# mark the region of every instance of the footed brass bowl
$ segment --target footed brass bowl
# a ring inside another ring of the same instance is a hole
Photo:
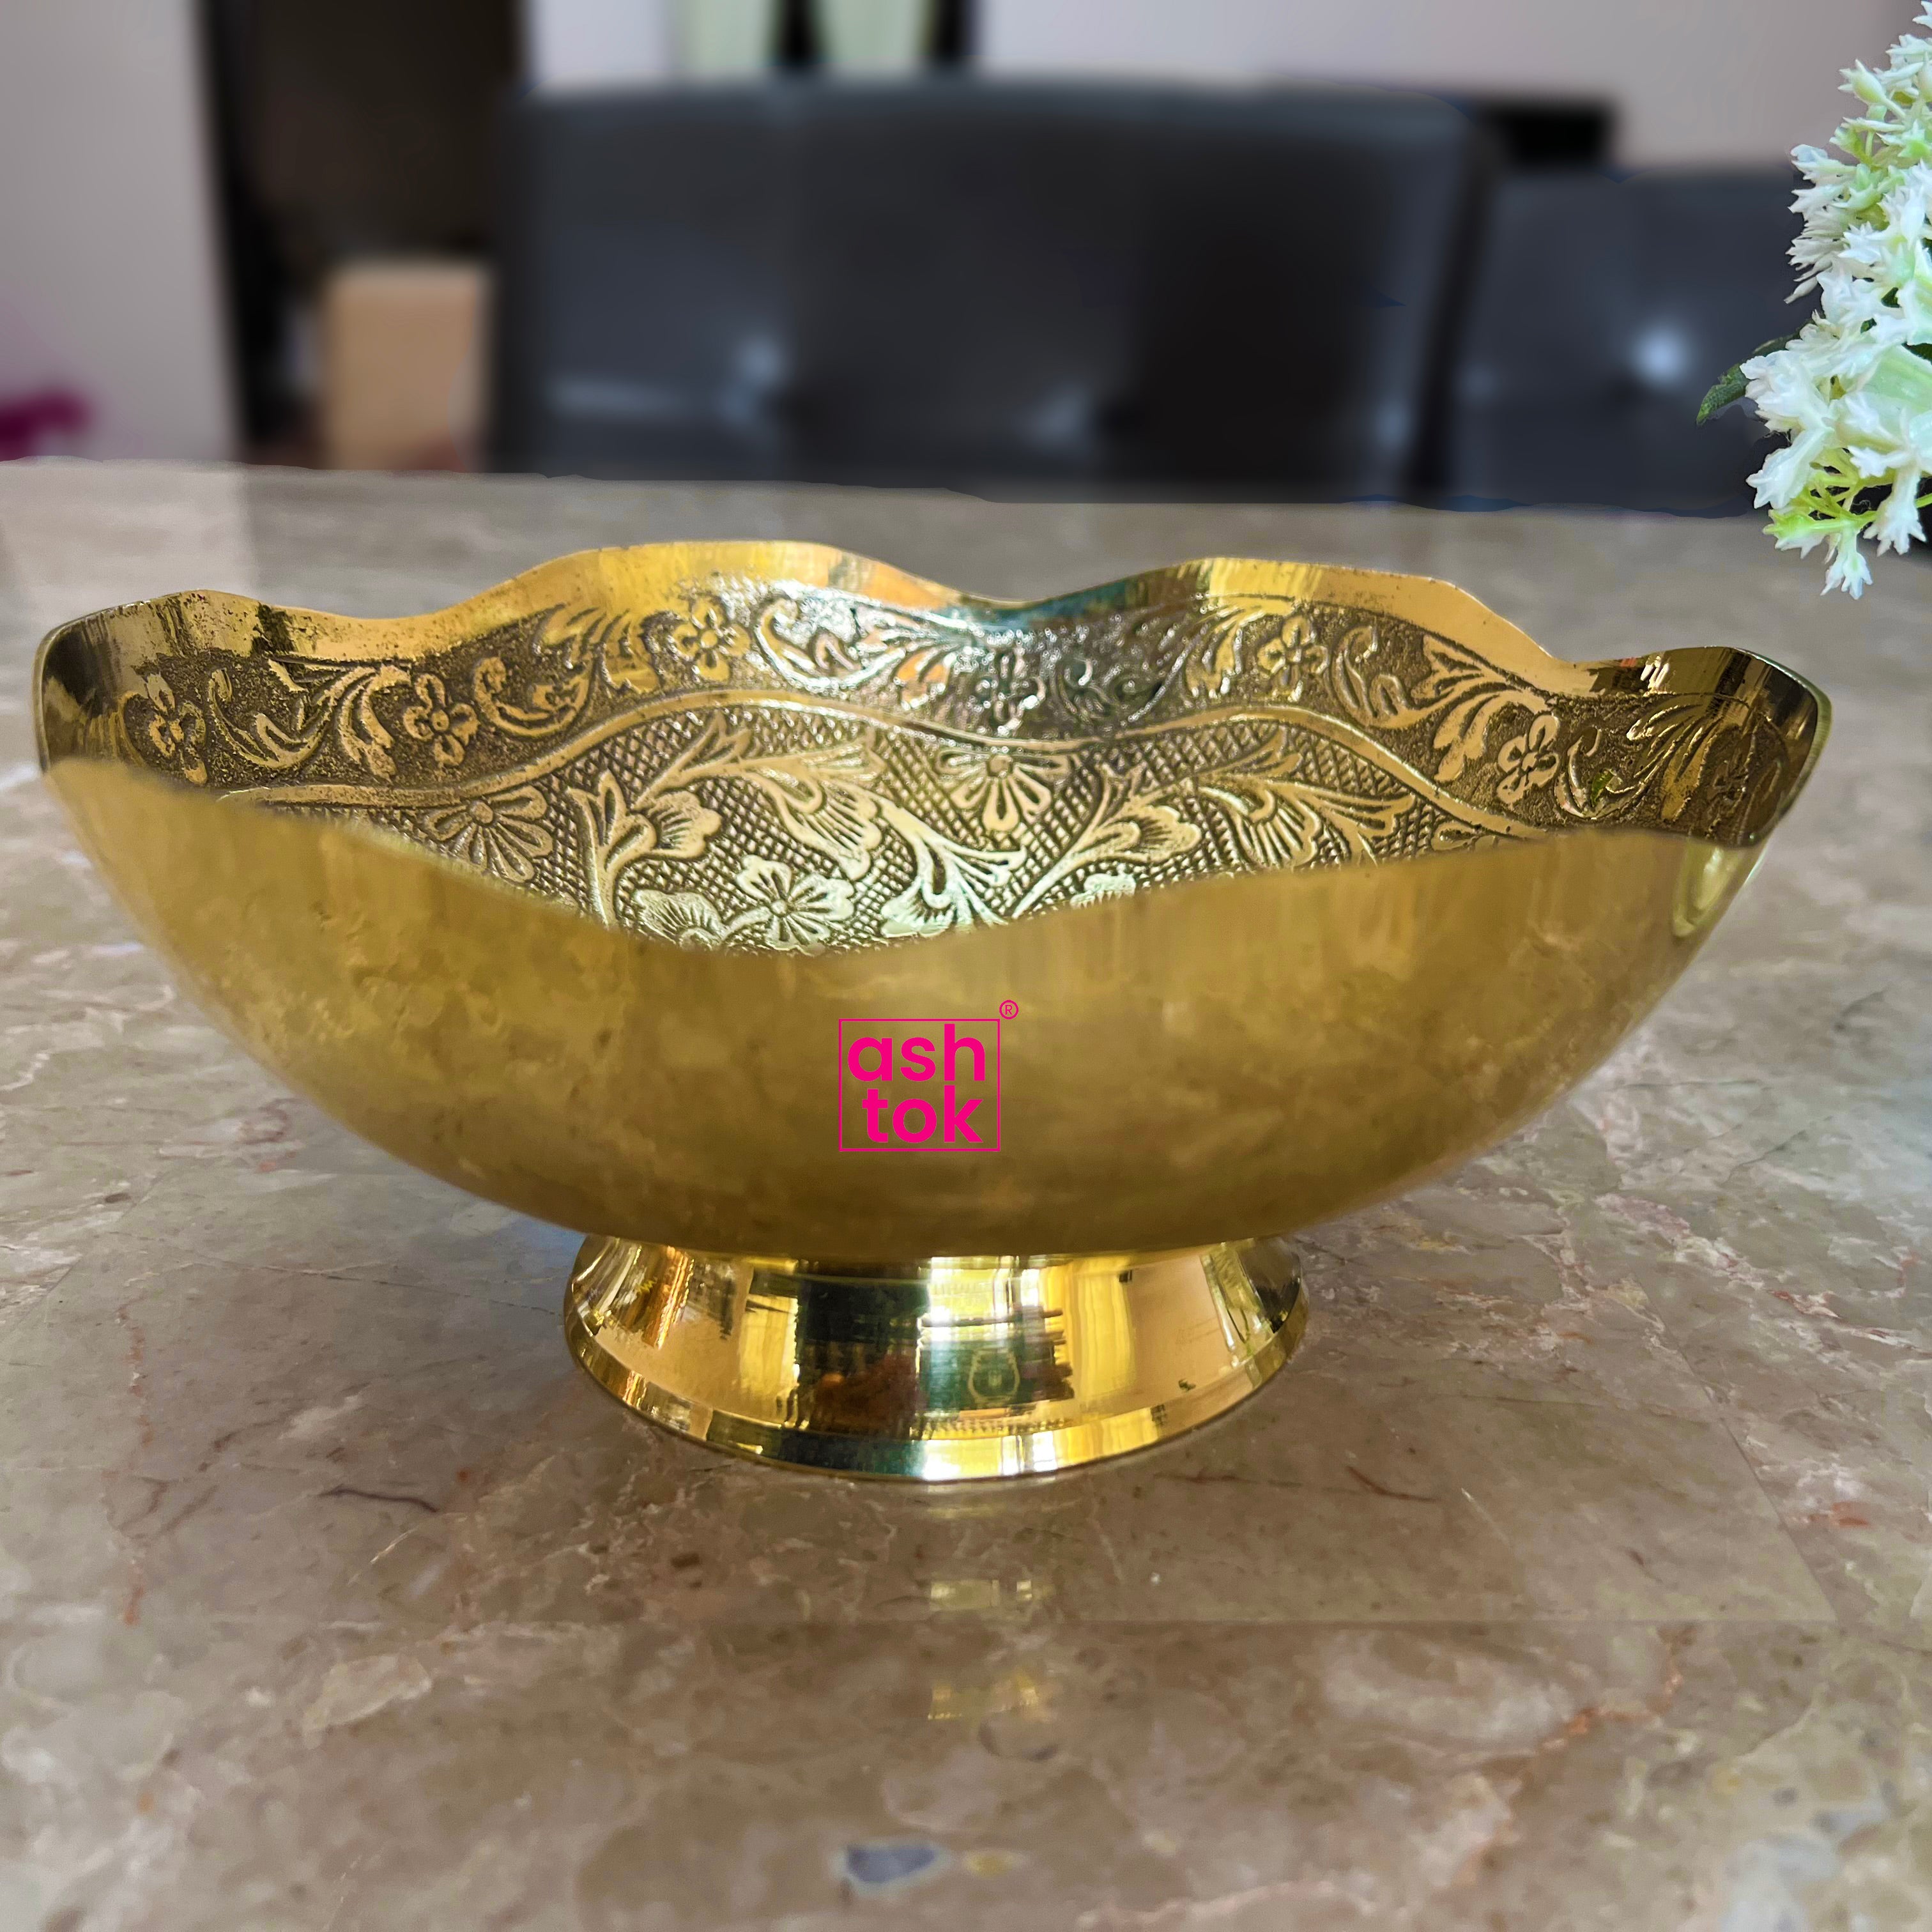
[[[47,638],[36,674],[41,759],[96,864],[197,1000],[277,1073],[368,1138],[461,1187],[590,1234],[566,1298],[570,1346],[608,1388],[657,1421],[715,1444],[789,1463],[940,1480],[1049,1471],[1159,1440],[1228,1408],[1286,1359],[1306,1317],[1288,1234],[1471,1155],[1548,1104],[1616,1044],[1689,962],[1802,785],[1826,732],[1827,705],[1807,682],[1741,650],[1688,647],[1590,666],[1558,662],[1473,598],[1439,582],[1338,568],[1216,559],[1025,607],[974,598],[828,548],[760,543],[656,546],[569,556],[436,615],[366,622],[191,592],[81,618]]]

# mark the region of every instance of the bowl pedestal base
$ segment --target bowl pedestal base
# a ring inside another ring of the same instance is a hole
[[[1294,1254],[1282,1240],[1267,1238],[1158,1254],[933,1259],[901,1264],[849,1264],[701,1253],[611,1238],[591,1238],[581,1248],[566,1300],[566,1336],[578,1361],[622,1402],[657,1424],[712,1446],[791,1467],[934,1483],[1046,1474],[1156,1444],[1224,1413],[1262,1386],[1292,1354],[1306,1326],[1306,1303]]]

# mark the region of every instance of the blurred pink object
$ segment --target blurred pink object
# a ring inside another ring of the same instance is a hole
[[[64,452],[89,425],[92,412],[86,399],[76,392],[54,388],[16,397],[0,397],[0,461]]]

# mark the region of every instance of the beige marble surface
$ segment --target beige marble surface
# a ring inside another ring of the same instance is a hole
[[[1817,597],[1816,574],[1739,524],[1378,510],[1024,507],[848,494],[9,465],[0,488],[0,1928],[962,1928],[1864,1932],[1932,1925],[1932,572],[1895,566],[1862,606]],[[203,584],[361,613],[429,608],[569,548],[680,536],[784,534],[832,540],[982,592],[1035,594],[1212,550],[1388,564],[1455,578],[1567,655],[1716,640],[1768,650],[1831,690],[1838,729],[1814,787],[1692,975],[1609,1066],[1525,1134],[1443,1183],[1312,1235],[1311,1340],[1293,1366],[1234,1418],[1172,1448],[1091,1473],[986,1492],[924,1494],[747,1468],[650,1431],[571,1366],[556,1315],[572,1239],[457,1195],[355,1142],[235,1054],[172,991],[79,858],[34,772],[26,670],[41,628],[105,602]]]

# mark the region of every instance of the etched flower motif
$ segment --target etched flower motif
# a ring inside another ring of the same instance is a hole
[[[1327,670],[1328,656],[1326,648],[1317,641],[1314,625],[1306,616],[1298,615],[1287,620],[1277,634],[1264,641],[1256,650],[1255,662],[1258,669],[1277,678],[1289,703],[1299,701],[1310,680],[1319,678]]]
[[[682,859],[702,857],[712,838],[722,829],[723,820],[689,790],[677,790],[653,794],[648,791],[627,804],[616,775],[607,770],[598,776],[594,795],[572,789],[568,795],[583,812],[598,844],[609,850],[621,850],[627,862],[645,856]]]
[[[938,761],[938,775],[952,804],[969,815],[976,815],[988,836],[1004,839],[1040,818],[1052,802],[1054,787],[1068,774],[1068,760],[1059,755],[964,747],[944,751]]]
[[[1186,688],[1191,695],[1226,695],[1241,670],[1242,630],[1238,626],[1210,635],[1186,663],[1185,680]]]
[[[716,910],[709,901],[697,893],[673,893],[641,888],[630,896],[627,908],[632,922],[643,930],[686,950],[710,950],[718,947],[724,935],[724,928]]]
[[[492,798],[474,798],[428,813],[423,823],[430,837],[455,856],[513,884],[526,884],[535,876],[535,862],[552,852],[554,842],[543,823],[548,809],[543,796],[534,786],[526,786]]]
[[[1045,692],[1041,678],[1030,670],[1027,655],[1018,647],[1006,646],[994,650],[989,669],[982,681],[988,712],[995,730],[1005,736],[1018,730],[1027,713],[1042,703]]]
[[[148,725],[148,737],[163,762],[176,765],[187,782],[199,785],[206,783],[207,771],[200,749],[206,738],[206,722],[201,710],[194,704],[179,703],[166,679],[153,674],[146,680],[145,692],[152,713]]]
[[[1748,740],[1740,736],[1724,736],[1708,740],[1702,760],[1689,762],[1698,802],[1714,826],[1733,826],[1744,818],[1750,799],[1754,774]],[[1672,815],[1666,802],[1666,816]]]
[[[1138,881],[1132,874],[1119,871],[1096,871],[1090,872],[1079,888],[1072,896],[1070,904],[1077,906],[1095,904],[1109,899],[1131,896],[1138,890]]]
[[[766,946],[775,950],[814,951],[823,948],[832,938],[834,928],[851,919],[856,902],[850,884],[814,873],[798,875],[790,865],[752,854],[745,859],[736,876],[737,884],[754,902],[752,910],[735,918],[728,930],[732,936],[751,932]]]
[[[414,677],[413,689],[418,702],[403,711],[401,728],[411,739],[429,744],[432,757],[437,765],[451,769],[463,763],[466,745],[476,734],[478,723],[474,710],[466,703],[450,704],[443,681],[434,674],[424,674]]]
[[[742,626],[732,621],[724,607],[716,598],[700,596],[692,603],[688,615],[669,629],[668,642],[674,652],[693,665],[700,680],[722,683],[729,680],[732,660],[745,656],[751,648],[751,636]]]
[[[1549,785],[1558,775],[1562,764],[1555,746],[1561,728],[1554,713],[1544,712],[1534,718],[1525,734],[1504,743],[1498,754],[1498,765],[1502,775],[1496,795],[1505,805],[1518,805],[1530,790]]]
[[[612,687],[642,695],[656,692],[662,683],[658,672],[650,655],[646,638],[640,628],[627,620],[615,626],[603,638],[602,661],[604,676]]]

